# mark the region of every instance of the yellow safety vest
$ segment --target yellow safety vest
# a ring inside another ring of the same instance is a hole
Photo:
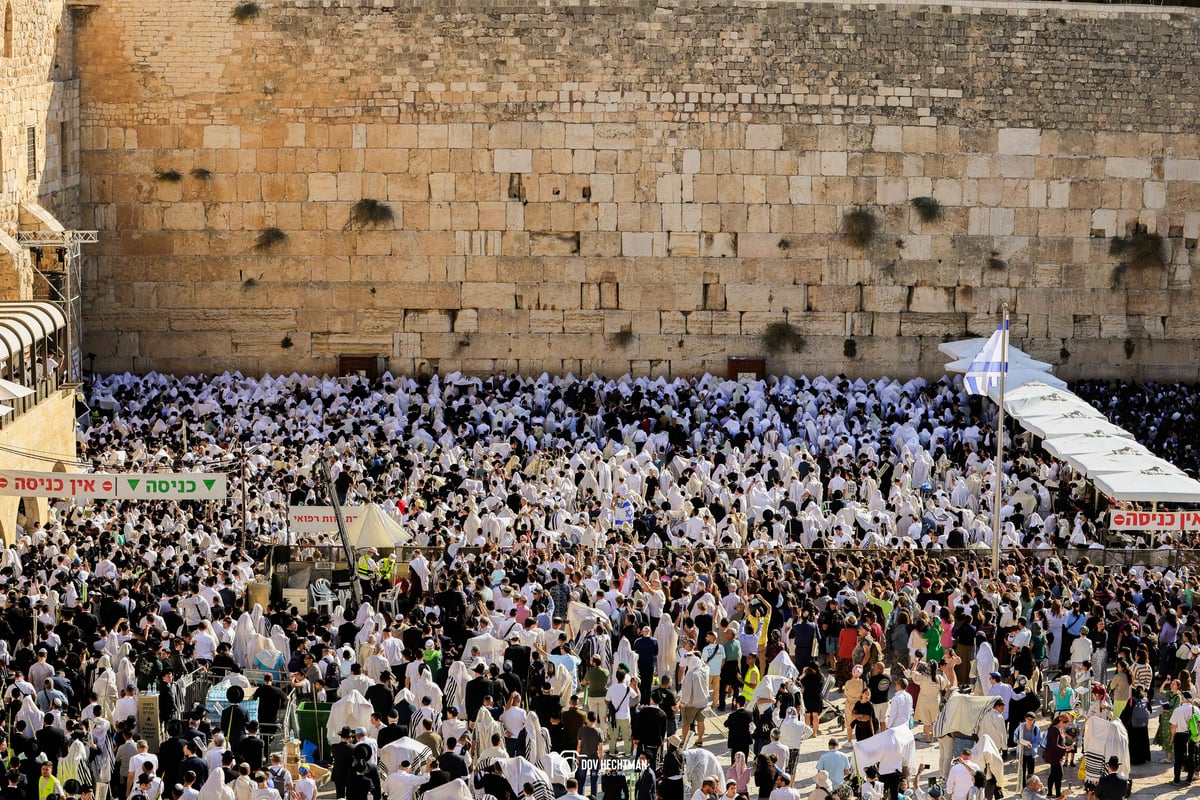
[[[757,666],[752,666],[745,674],[743,687],[741,694],[744,700],[750,701],[757,686],[760,681],[760,672]]]
[[[387,557],[379,562],[378,567],[380,577],[385,580],[390,579],[394,571],[395,563],[391,557]]]
[[[368,578],[372,576],[369,556],[363,555],[359,557],[357,564],[357,575],[361,578]]]
[[[38,793],[39,800],[44,800],[52,794],[59,793],[62,791],[57,780],[54,776],[46,777],[39,776]]]

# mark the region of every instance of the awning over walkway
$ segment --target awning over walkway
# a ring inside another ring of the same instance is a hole
[[[47,301],[0,301],[0,360],[8,360],[14,355],[42,340],[50,337],[66,327],[66,318],[58,304]]]

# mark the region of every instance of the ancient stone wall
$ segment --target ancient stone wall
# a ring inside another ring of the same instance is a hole
[[[77,223],[79,208],[79,96],[71,43],[74,21],[66,0],[0,0],[0,299],[28,299],[36,290],[28,251],[16,245],[15,236],[21,220],[22,203],[38,204],[67,226]]]
[[[943,338],[990,332],[1002,301],[1012,309],[1014,342],[1067,374],[1197,379],[1200,314],[1191,273],[1200,226],[1200,16],[1181,9],[972,2],[933,5],[756,1],[498,0],[264,0],[257,18],[234,20],[232,0],[108,0],[78,30],[86,223],[102,230],[103,242],[88,260],[87,344],[99,369],[327,371],[341,355],[380,355],[396,373],[425,369],[677,374],[725,370],[727,356],[761,356],[770,323],[788,322],[794,333],[767,361],[773,371],[908,375],[941,373]],[[392,218],[359,230],[350,218],[363,199],[385,205]],[[858,210],[878,224],[865,247],[849,242],[847,213]],[[915,198],[936,199],[941,219],[922,221]],[[1111,255],[1112,237],[1124,237],[1125,253]]]

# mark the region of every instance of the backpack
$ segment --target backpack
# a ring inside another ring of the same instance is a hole
[[[340,667],[336,661],[331,660],[327,662],[324,671],[324,681],[327,690],[336,693],[341,681]]]
[[[1188,730],[1190,739],[1193,743],[1200,742],[1200,716],[1193,707],[1192,714],[1188,721]]]

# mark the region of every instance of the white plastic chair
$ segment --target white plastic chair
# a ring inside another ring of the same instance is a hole
[[[336,605],[337,599],[330,586],[328,580],[324,579],[319,579],[312,584],[310,588],[310,593],[313,607],[316,611],[326,613],[332,615]]]
[[[386,611],[391,614],[395,615],[396,611],[396,592],[393,587],[380,593],[375,604],[376,610],[381,613]]]

